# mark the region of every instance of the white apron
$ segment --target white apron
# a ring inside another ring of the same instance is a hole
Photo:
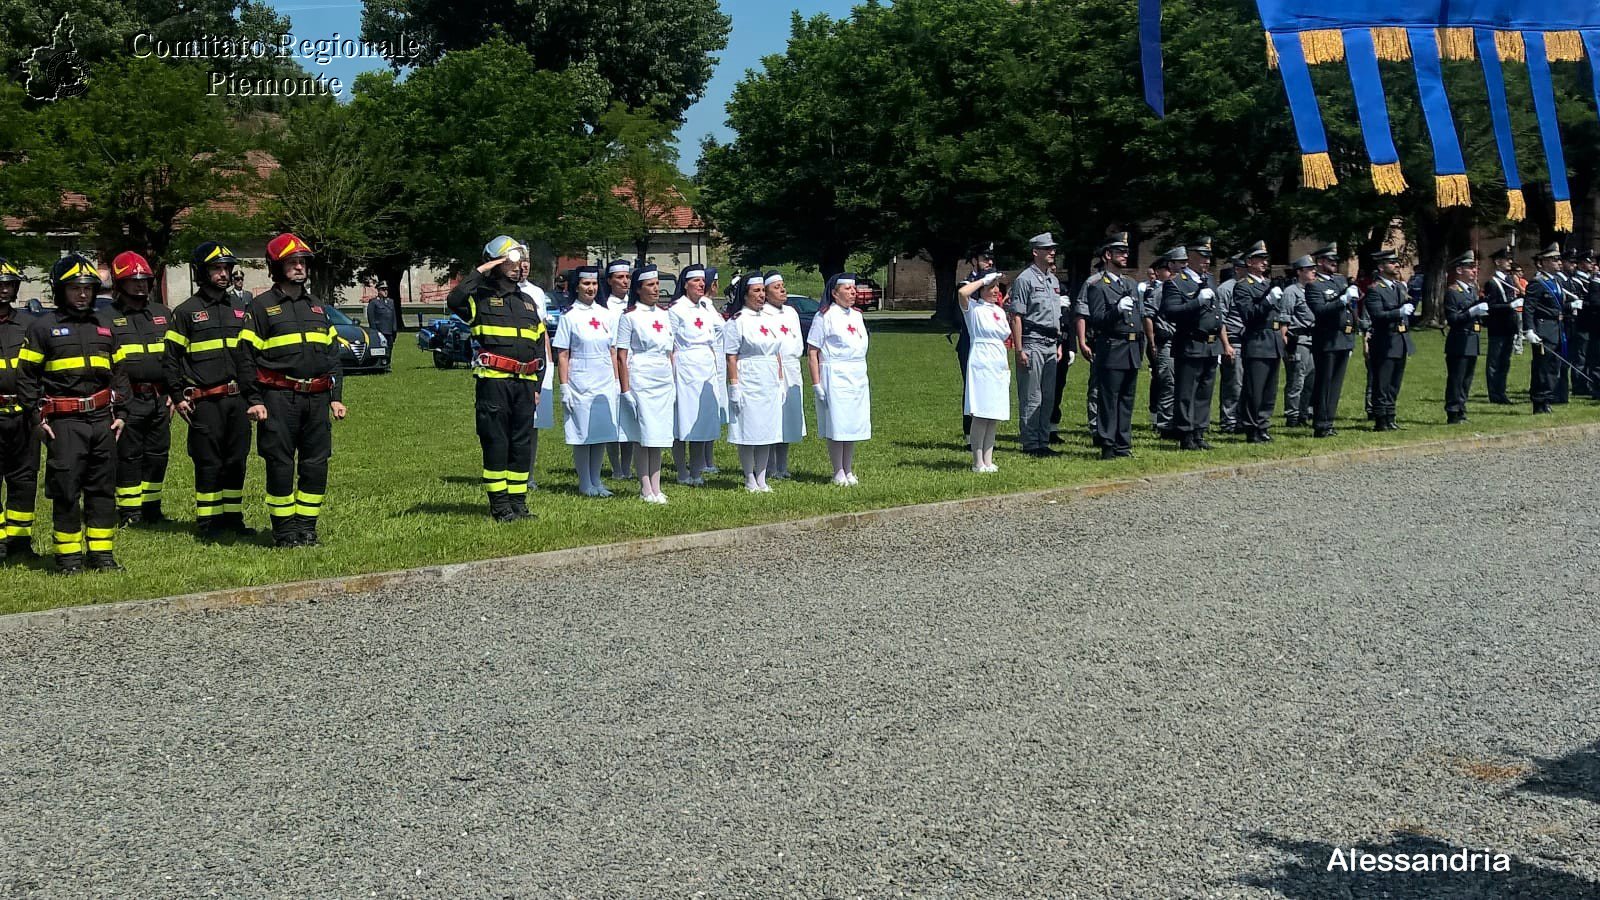
[[[964,316],[971,339],[971,349],[967,363],[964,413],[975,417],[1005,421],[1011,418],[1011,399],[1009,358],[1004,343],[1011,335],[1010,322],[999,306],[973,298]]]
[[[740,404],[729,403],[728,441],[736,445],[759,446],[781,443],[783,438],[783,408],[785,389],[780,353],[782,342],[779,317],[748,311],[742,311],[725,325],[723,353],[738,356],[736,367],[741,398]]]
[[[861,441],[871,438],[870,396],[866,359],[868,340],[864,320],[859,312],[830,304],[813,322],[807,343],[820,351],[820,372],[825,398],[817,404],[819,431],[824,439],[839,441]]]
[[[630,388],[637,399],[639,408],[637,415],[625,400],[620,405],[619,425],[623,439],[650,448],[670,448],[674,439],[676,388],[672,358],[674,343],[669,314],[658,308],[640,305],[620,318],[613,346],[628,351],[627,362]]]
[[[620,386],[616,378],[611,348],[616,327],[616,314],[597,304],[586,305],[578,303],[562,316],[552,345],[571,354],[563,402],[568,408],[565,424],[566,443],[570,445],[588,445],[618,442],[617,413]]]
[[[683,296],[671,306],[669,312],[675,347],[676,411],[676,439],[695,442],[714,441],[720,437],[725,405],[725,359],[721,352],[721,331],[725,321],[703,298],[697,305]]]
[[[799,315],[793,308],[786,305],[781,308],[768,304],[763,313],[779,320],[784,386],[783,419],[783,443],[796,443],[806,436],[804,393],[801,358],[805,351],[805,336],[801,331]]]
[[[546,367],[540,383],[538,403],[536,407],[534,423],[536,429],[547,430],[554,426],[554,400],[552,388],[556,366],[552,358],[546,361]],[[541,320],[549,327],[548,313],[549,301],[543,290],[530,282],[522,282],[519,287],[531,300],[538,310]]]

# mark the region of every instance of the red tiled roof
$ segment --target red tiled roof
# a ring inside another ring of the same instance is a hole
[[[695,230],[703,230],[705,226],[693,209],[682,203],[682,197],[674,192],[680,202],[669,209],[651,211],[659,216],[658,221],[659,227],[674,229]],[[633,189],[631,185],[619,185],[612,188],[613,196],[633,202]]]
[[[211,201],[206,206],[210,209],[222,212],[252,215],[260,210],[263,195],[257,192],[241,197],[226,197]],[[280,168],[276,159],[264,151],[252,150],[246,153],[246,162],[263,181]],[[79,192],[64,191],[61,196],[60,207],[78,212],[88,209],[89,205],[85,196]],[[27,223],[19,217],[7,215],[0,218],[0,222],[6,231],[16,231],[27,227]],[[176,218],[180,222],[187,218],[188,210],[184,210]]]

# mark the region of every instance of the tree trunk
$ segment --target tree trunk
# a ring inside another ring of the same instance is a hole
[[[847,263],[848,253],[843,246],[828,246],[821,249],[819,261],[819,271],[825,280],[835,274],[843,272]]]
[[[960,259],[959,251],[947,249],[929,251],[935,276],[936,292],[936,308],[933,316],[934,320],[948,327],[956,327],[960,319],[960,315],[956,295],[957,276],[956,269]]]

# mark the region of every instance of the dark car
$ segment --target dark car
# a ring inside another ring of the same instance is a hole
[[[800,321],[802,336],[808,336],[815,317],[820,308],[820,303],[815,299],[806,295],[789,294],[787,300],[789,306],[795,309]]]
[[[325,306],[326,315],[339,335],[341,364],[345,373],[388,373],[391,369],[391,348],[383,335],[358,324],[343,312],[331,306]]]

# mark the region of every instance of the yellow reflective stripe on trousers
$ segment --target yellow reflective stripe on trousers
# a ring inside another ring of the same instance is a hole
[[[53,533],[54,549],[58,555],[83,553],[83,532],[65,533],[57,531]]]
[[[142,505],[143,485],[134,485],[132,486],[120,486],[116,488],[116,505],[121,508],[136,508]]]
[[[312,518],[318,517],[325,495],[299,491],[296,495],[296,510],[299,515]]]
[[[163,483],[142,482],[142,490],[147,502],[160,497],[163,492]]]
[[[195,497],[196,516],[213,516],[220,513],[223,496],[220,492],[196,492]]]
[[[88,550],[92,552],[108,552],[112,550],[115,536],[115,528],[106,528],[88,527],[85,532],[87,539]]]
[[[483,485],[487,493],[498,493],[507,491],[508,472],[503,471],[497,471],[483,470],[482,475]]]
[[[266,495],[266,502],[270,516],[274,518],[285,518],[295,514],[295,499],[293,495]]]
[[[505,474],[507,481],[507,492],[512,495],[525,495],[528,491],[529,473],[512,471],[508,470]]]
[[[5,525],[4,532],[7,537],[31,537],[33,529],[33,524],[36,519],[35,513],[16,510],[6,510],[4,516]]]
[[[63,370],[96,368],[101,369],[111,369],[112,361],[110,357],[102,355],[84,356],[55,359],[45,362],[44,369],[48,372],[54,372]]]

